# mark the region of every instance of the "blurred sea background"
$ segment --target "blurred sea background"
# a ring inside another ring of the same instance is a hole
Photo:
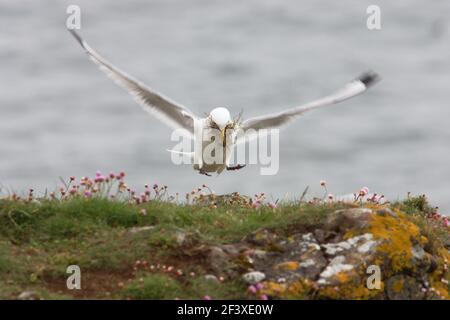
[[[307,185],[311,186],[309,197],[323,195],[318,180],[327,179],[330,192],[337,195],[355,192],[364,186],[393,200],[404,198],[408,192],[428,195],[433,204],[441,208],[442,213],[450,213],[449,181],[450,177],[450,2],[446,0],[342,1],[251,0],[230,2],[215,0],[151,0],[108,1],[46,0],[12,1],[0,0],[0,182],[5,193],[9,190],[23,191],[32,186],[42,194],[46,188],[53,191],[59,184],[59,177],[93,175],[97,169],[104,172],[124,170],[131,185],[141,189],[145,183],[167,185],[171,194],[187,192],[205,183],[218,193],[237,191],[246,194],[265,192],[270,199],[298,198]],[[281,132],[279,174],[261,177],[259,165],[249,166],[238,172],[226,172],[218,177],[203,177],[187,165],[172,165],[167,149],[175,145],[170,140],[171,130],[144,112],[125,91],[118,87],[92,64],[65,28],[67,6],[72,4],[81,6],[82,35],[94,49],[123,70],[199,114],[203,114],[218,106],[226,106],[236,114],[243,109],[245,118],[296,106],[332,92],[367,69],[373,69],[382,75],[383,81],[363,95],[336,106],[309,113]],[[382,30],[371,31],[366,28],[366,8],[373,3],[381,7]]]

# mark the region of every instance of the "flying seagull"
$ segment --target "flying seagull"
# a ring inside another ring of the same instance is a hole
[[[263,129],[279,128],[291,122],[304,113],[314,109],[338,103],[363,93],[380,79],[377,73],[370,71],[364,73],[335,92],[327,96],[303,105],[288,109],[284,111],[256,117],[241,121],[240,116],[233,120],[228,109],[223,107],[214,108],[206,117],[198,117],[184,106],[166,97],[120,70],[97,53],[73,30],[69,30],[95,64],[119,85],[129,92],[140,106],[150,114],[154,116],[167,125],[174,129],[184,129],[193,140],[204,139],[200,145],[200,149],[196,149],[191,155],[196,159],[194,169],[205,175],[216,172],[221,173],[224,169],[231,170],[242,169],[245,165],[230,166],[231,154],[234,146],[241,141],[242,136],[238,139],[237,132],[253,132]],[[207,144],[212,142],[217,144],[217,148],[222,151],[222,161],[212,162],[203,161],[203,152]],[[197,137],[195,127],[199,125],[207,133]],[[216,132],[220,133],[220,138],[216,139]]]

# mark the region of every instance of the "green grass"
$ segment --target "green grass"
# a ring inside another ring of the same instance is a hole
[[[165,299],[184,298],[201,299],[205,294],[217,298],[246,298],[246,287],[240,280],[217,283],[204,280],[207,271],[202,269],[201,262],[179,260],[189,249],[201,245],[224,244],[234,242],[261,228],[274,228],[281,233],[300,225],[304,228],[312,229],[324,222],[329,213],[349,205],[314,203],[281,203],[275,211],[267,205],[256,209],[240,204],[222,204],[215,208],[205,205],[186,205],[154,200],[140,205],[98,198],[87,199],[80,196],[64,200],[54,200],[42,199],[29,202],[6,199],[0,200],[0,298],[14,298],[22,291],[33,290],[48,298],[65,298],[73,296],[79,298],[98,298]],[[93,284],[81,297],[65,289],[66,267],[72,264],[79,265]],[[197,276],[177,278],[160,272],[138,271],[133,269],[136,260],[145,260],[153,264],[181,264],[186,263],[184,272],[195,271]],[[408,213],[416,214],[429,209],[420,198],[396,204]],[[151,230],[132,232],[134,227],[153,226]],[[180,244],[177,238],[179,233],[186,234],[186,240]]]
[[[137,280],[125,287],[122,294],[128,298],[136,299],[140,299],[163,300],[179,298],[184,295],[183,290],[180,284],[172,278],[166,275],[155,274],[153,275],[148,275]]]

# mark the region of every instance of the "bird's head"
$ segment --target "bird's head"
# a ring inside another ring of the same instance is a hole
[[[225,137],[225,133],[226,129],[230,129],[234,128],[234,123],[231,118],[230,111],[229,113],[228,109],[221,107],[219,107],[212,110],[209,115],[211,123],[211,127],[220,131],[221,137],[223,141]]]

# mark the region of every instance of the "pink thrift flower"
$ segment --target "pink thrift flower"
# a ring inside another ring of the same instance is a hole
[[[272,209],[276,209],[277,207],[276,203],[272,202],[270,202],[268,203],[269,207],[271,207]]]
[[[324,180],[320,180],[320,185],[324,187],[325,185],[326,187],[326,181]]]
[[[205,295],[203,298],[203,300],[211,300],[211,297],[209,295]]]
[[[257,289],[254,285],[250,285],[248,288],[248,291],[252,294],[256,294],[258,290]]]
[[[256,209],[259,208],[261,203],[259,202],[261,201],[254,201],[252,204],[252,208]]]
[[[261,300],[268,300],[268,296],[266,294],[262,294],[260,297]]]
[[[105,177],[102,175],[101,174],[99,175],[96,174],[96,176],[94,180],[96,183],[100,183],[104,181],[105,181]]]
[[[84,193],[85,197],[88,198],[92,197],[92,192],[90,190],[86,190]]]
[[[369,193],[369,189],[368,187],[365,187],[361,188],[360,192],[360,196],[365,196]]]

